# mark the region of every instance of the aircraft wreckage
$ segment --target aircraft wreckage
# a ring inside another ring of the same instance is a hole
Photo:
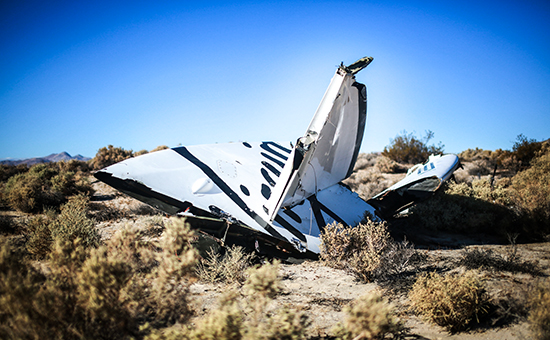
[[[373,58],[366,57],[348,66],[341,65],[336,71],[304,135],[295,142],[234,143],[175,147],[131,158],[97,171],[95,177],[113,187],[168,214],[185,216],[192,226],[228,244],[240,245],[259,252],[283,258],[315,258],[319,252],[320,233],[327,224],[338,222],[352,227],[359,224],[367,211],[376,218],[390,217],[418,201],[432,195],[460,164],[457,155],[431,156],[426,163],[411,168],[404,179],[367,201],[365,201],[340,182],[351,175],[360,149],[366,124],[367,96],[366,86],[355,81],[355,75],[370,64]]]

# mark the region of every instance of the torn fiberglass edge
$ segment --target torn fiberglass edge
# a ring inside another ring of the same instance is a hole
[[[409,169],[405,178],[367,201],[371,205],[376,208],[377,213],[383,218],[388,218],[418,202],[419,201],[431,197],[440,186],[444,182],[450,178],[455,170],[461,165],[457,156],[449,154],[450,155],[431,155],[426,163],[422,164],[417,164]]]
[[[373,58],[364,58],[348,66],[341,66],[337,69],[305,134],[294,143],[286,142],[236,143],[179,147],[159,151],[128,159],[95,172],[96,178],[129,195],[170,214],[185,215],[193,226],[227,244],[236,244],[281,258],[293,257],[314,258],[319,253],[320,233],[327,224],[334,222],[355,226],[361,221],[366,210],[373,216],[386,215],[395,207],[403,204],[388,204],[395,200],[388,197],[417,197],[416,191],[434,191],[439,184],[430,182],[429,178],[436,178],[440,182],[447,179],[444,174],[454,171],[451,159],[454,154],[432,159],[429,167],[419,173],[414,173],[367,203],[340,182],[352,173],[365,130],[367,93],[365,85],[356,82],[354,75],[370,63]]]

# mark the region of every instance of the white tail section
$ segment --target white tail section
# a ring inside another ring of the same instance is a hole
[[[355,82],[354,74],[368,65],[373,58],[365,58],[360,60],[363,64],[353,69],[353,73],[349,68],[359,61],[348,67],[340,66],[331,81],[304,136],[299,138],[289,158],[284,167],[279,180],[273,191],[270,199],[265,206],[269,221],[273,221],[281,207],[294,205],[324,189],[336,184],[350,175],[356,160],[362,140],[366,121],[366,90],[365,85]]]

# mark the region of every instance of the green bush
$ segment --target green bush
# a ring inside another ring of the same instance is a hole
[[[453,332],[464,330],[473,320],[479,322],[479,317],[486,313],[488,309],[488,296],[486,292],[484,282],[479,279],[477,273],[473,271],[467,271],[462,274],[449,274],[444,276],[436,273],[425,274],[418,277],[408,295],[413,309],[434,323],[444,327]]]
[[[345,308],[346,318],[343,325],[337,325],[334,330],[338,339],[347,340],[358,339],[381,339],[390,333],[395,339],[403,330],[403,325],[396,316],[393,306],[389,305],[378,293],[372,292],[358,298]]]
[[[86,179],[72,171],[68,171],[60,170],[56,163],[51,164],[39,164],[32,167],[28,172],[15,175],[10,178],[3,189],[3,198],[8,204],[13,209],[28,213],[35,213],[40,212],[47,207],[58,207],[67,200],[67,197],[78,194],[92,195],[93,191]]]
[[[98,170],[132,157],[135,156],[134,155],[132,150],[126,150],[120,147],[113,147],[113,145],[108,145],[108,147],[104,147],[98,150],[95,156],[90,162],[93,169]]]
[[[431,154],[442,154],[444,147],[440,142],[438,146],[433,145],[427,146],[428,142],[433,138],[434,134],[433,132],[428,130],[423,138],[419,139],[412,133],[408,134],[404,131],[399,135],[392,139],[390,145],[385,147],[382,153],[382,155],[399,163],[413,164],[425,162]]]
[[[321,235],[320,256],[321,261],[327,266],[339,269],[344,269],[350,272],[361,281],[368,282],[401,273],[412,261],[416,252],[412,246],[406,242],[402,243],[397,243],[391,239],[386,222],[375,222],[367,218],[364,222],[355,227],[346,227],[336,223],[326,226]]]

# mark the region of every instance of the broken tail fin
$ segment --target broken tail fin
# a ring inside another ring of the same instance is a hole
[[[363,84],[356,82],[354,75],[372,62],[373,57],[365,57],[348,66],[340,66],[331,81],[303,137],[299,138],[281,174],[281,179],[274,188],[272,196],[266,207],[269,220],[272,222],[281,206],[291,206],[298,203],[322,190],[335,184],[348,177],[353,169],[362,140],[366,121],[366,103],[367,99],[366,88]]]

